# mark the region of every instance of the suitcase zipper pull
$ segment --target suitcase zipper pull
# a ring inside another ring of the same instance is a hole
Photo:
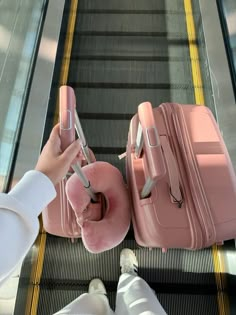
[[[183,198],[179,200],[177,199],[176,198],[172,193],[171,190],[171,186],[170,188],[170,194],[174,201],[175,202],[178,204],[178,208],[182,208],[183,200],[184,202]]]

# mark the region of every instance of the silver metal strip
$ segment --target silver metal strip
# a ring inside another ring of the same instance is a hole
[[[53,74],[59,38],[64,8],[65,4],[65,0],[50,0],[48,4],[43,30],[33,77],[27,107],[23,128],[20,140],[19,148],[15,164],[12,185],[16,184],[26,171],[34,168],[40,153],[46,118],[51,85]],[[32,257],[30,256],[29,266],[30,266],[35,258],[34,252],[38,250],[36,248],[32,248]],[[18,281],[14,283],[14,292],[17,294]],[[13,301],[12,310],[15,306],[16,297],[12,297]]]
[[[76,108],[75,110],[75,128],[79,139],[81,139],[82,144],[82,148],[84,156],[88,164],[92,163],[91,162],[90,154],[88,144],[83,131],[78,114],[77,113]]]
[[[200,7],[202,18],[202,22],[206,44],[206,48],[208,57],[208,61],[210,69],[210,74],[213,91],[213,95],[215,103],[217,118],[218,123],[228,150],[235,170],[236,170],[236,123],[236,107],[235,100],[229,68],[222,32],[218,12],[216,1],[210,0],[212,1],[199,0]],[[220,255],[220,259],[223,263],[224,267],[224,272],[227,274],[236,274],[235,251],[231,251],[227,250],[221,251],[218,250],[218,255]]]
[[[19,149],[16,161],[13,179],[13,184],[15,184],[24,174],[27,171],[34,168],[40,153],[48,106],[50,91],[54,68],[62,20],[65,3],[65,0],[50,0],[49,2],[40,44],[38,54],[28,101],[27,109],[22,132]]]
[[[137,134],[135,146],[135,157],[138,158],[140,157],[143,147],[144,141],[143,136],[143,132],[142,127],[140,122],[139,122]]]
[[[217,120],[225,142],[229,152],[235,171],[236,169],[236,122],[236,107],[235,100],[229,68],[224,43],[218,12],[216,1],[212,1],[199,0],[200,7],[202,18],[202,24],[206,43],[206,47],[210,71],[211,80],[216,110]]]

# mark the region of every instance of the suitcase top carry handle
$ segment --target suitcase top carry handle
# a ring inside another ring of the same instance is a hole
[[[161,178],[165,175],[166,171],[163,156],[160,140],[157,129],[155,123],[152,106],[150,102],[144,102],[138,106],[138,113],[139,119],[142,129],[142,133],[143,143],[145,146],[145,154],[146,154],[149,166],[150,175],[149,175],[152,180],[156,180]]]
[[[148,196],[156,182],[156,181],[164,176],[166,172],[160,140],[157,129],[155,123],[152,106],[150,102],[143,102],[138,107],[138,115],[140,123],[138,128],[135,151],[136,157],[139,157],[141,153],[143,145],[145,146],[145,153],[147,158],[149,171],[149,177],[146,182],[141,193],[141,198],[144,198]]]

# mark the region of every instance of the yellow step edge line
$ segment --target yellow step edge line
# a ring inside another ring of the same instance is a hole
[[[215,275],[218,292],[217,298],[218,298],[219,315],[226,315],[230,314],[230,309],[229,300],[227,294],[224,292],[227,287],[225,272],[226,269],[224,260],[221,249],[218,245],[214,245],[212,248],[213,255],[213,259]]]
[[[192,6],[192,0],[184,0],[185,14],[186,18],[186,22],[189,44],[190,57],[191,61],[192,75],[194,87],[195,99],[196,104],[205,105],[204,95],[200,64],[198,49],[196,42],[196,34],[193,15]],[[212,246],[212,253],[215,275],[216,283],[218,291],[217,298],[218,302],[219,314],[222,315],[229,315],[229,303],[227,295],[223,292],[226,286],[226,282],[225,278],[223,274],[225,270],[223,258],[217,245]]]
[[[33,256],[32,258],[33,262],[31,271],[29,287],[27,291],[26,305],[25,309],[25,313],[26,315],[31,314],[32,303],[34,291],[34,284],[36,275],[37,263],[37,257],[38,253],[36,254],[36,258],[33,251]],[[40,232],[33,246],[37,249],[41,246],[40,245],[41,234]]]
[[[202,105],[206,105],[205,104],[203,89],[202,79],[200,66],[198,48],[196,42],[196,35],[194,21],[192,8],[192,4],[191,0],[184,0],[184,2],[186,21],[187,31],[188,35],[189,47],[191,63],[192,73],[193,84],[194,86],[195,100],[196,104]]]
[[[37,310],[39,298],[39,294],[40,288],[39,286],[42,272],[43,268],[44,257],[46,241],[46,234],[44,233],[40,233],[39,238],[39,244],[38,255],[37,260],[35,273],[35,277],[32,283],[33,283],[33,286],[32,301],[29,315],[35,315],[37,314]]]
[[[39,286],[41,278],[43,267],[44,258],[46,242],[46,237],[47,237],[45,232],[42,227],[41,232],[37,237],[36,245],[39,244],[37,260],[34,267],[32,265],[32,272],[33,278],[30,285],[33,284],[33,289],[29,288],[27,301],[26,306],[25,315],[36,315],[37,313],[38,304],[40,291],[40,286]],[[60,75],[59,84],[60,85],[66,84],[68,78],[70,59],[72,47],[74,31],[77,13],[78,4],[78,0],[71,0],[70,11],[68,21],[66,37],[64,47],[63,58],[61,68],[62,70]],[[58,96],[57,101],[56,109],[54,117],[54,124],[58,123],[58,114],[59,110],[58,101]]]

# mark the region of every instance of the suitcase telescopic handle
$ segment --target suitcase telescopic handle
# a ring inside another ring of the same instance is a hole
[[[75,139],[75,114],[76,100],[73,88],[65,85],[60,87],[60,126],[61,148],[63,152]],[[80,179],[87,191],[92,200],[97,201],[97,197],[92,188],[89,181],[83,173],[80,163],[75,163],[77,164],[72,165],[72,168],[77,175],[78,175]]]
[[[141,194],[141,198],[147,197],[158,180],[162,178],[168,170],[168,174],[170,183],[170,193],[173,201],[178,203],[179,207],[181,207],[183,202],[182,195],[180,189],[180,184],[177,164],[175,158],[173,154],[166,136],[159,136],[156,126],[152,106],[150,102],[145,102],[140,104],[138,108],[138,114],[142,133],[139,129],[136,142],[141,145],[136,146],[136,154],[140,154],[143,143],[145,147],[145,153],[148,165],[149,175],[143,188]],[[166,167],[164,161],[166,161]]]
[[[139,119],[142,129],[143,140],[145,148],[145,152],[148,163],[149,169],[150,174],[149,175],[152,180],[157,180],[161,178],[165,175],[166,171],[162,150],[161,145],[160,139],[155,122],[152,106],[150,102],[143,102],[138,107],[138,113]]]
[[[63,152],[75,139],[75,131],[74,127],[75,121],[74,115],[75,105],[76,101],[75,100],[74,90],[70,87],[65,85],[60,87],[59,92],[59,105],[60,109],[59,112],[60,128],[61,148]]]
[[[75,129],[77,133],[78,137],[81,141],[82,146],[82,150],[85,158],[88,164],[92,163],[91,162],[90,154],[88,144],[85,137],[80,121],[79,117],[75,108]]]

